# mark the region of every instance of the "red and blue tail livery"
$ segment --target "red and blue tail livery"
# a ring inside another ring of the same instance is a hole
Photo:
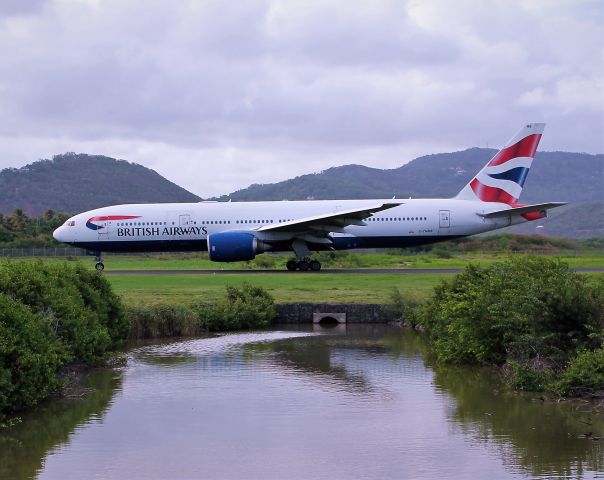
[[[141,217],[139,216],[123,215],[107,215],[103,216],[96,216],[89,218],[86,222],[86,227],[92,230],[100,230],[106,227],[106,222],[110,221],[125,220],[129,220],[139,218]]]
[[[99,256],[104,252],[208,251],[210,260],[218,262],[248,261],[265,252],[292,252],[295,256],[286,265],[289,270],[318,270],[322,267],[317,259],[311,259],[311,252],[371,248],[396,248],[428,244],[481,233],[545,217],[547,210],[564,204],[559,202],[523,205],[518,202],[544,128],[543,123],[533,123],[524,126],[464,187],[455,198],[287,201],[241,202],[217,202],[117,205],[99,208],[73,216],[52,234],[57,240],[95,253],[99,259],[97,269],[105,268]]]
[[[533,123],[525,126],[508,142],[467,185],[455,198],[471,200],[479,200],[483,202],[495,202],[508,204],[513,206],[517,205],[526,178],[528,174],[545,126],[543,123]]]

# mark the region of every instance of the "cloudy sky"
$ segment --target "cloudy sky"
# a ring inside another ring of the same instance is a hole
[[[20,166],[67,151],[102,154],[143,164],[203,197],[226,193],[253,183],[268,183],[342,164],[356,163],[383,168],[397,167],[419,155],[481,146],[501,146],[523,123],[542,120],[548,123],[541,149],[604,153],[604,3],[600,0],[476,0],[264,1],[38,0],[1,0],[0,13],[0,168]]]

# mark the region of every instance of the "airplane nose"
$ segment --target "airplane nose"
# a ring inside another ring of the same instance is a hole
[[[65,240],[65,233],[63,227],[59,227],[53,231],[53,236],[55,239],[56,240],[60,242],[64,242]]]

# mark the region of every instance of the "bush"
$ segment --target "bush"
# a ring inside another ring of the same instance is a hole
[[[142,339],[200,335],[209,331],[224,331],[267,327],[276,315],[276,311],[273,298],[263,289],[246,283],[240,288],[227,286],[226,298],[217,304],[177,305],[164,305],[132,306],[127,307],[127,313],[132,325],[130,339]]]
[[[567,367],[562,373],[559,380],[553,384],[554,391],[560,395],[567,396],[604,396],[604,346],[596,350],[590,351],[584,350],[578,353],[569,363]]]
[[[532,366],[526,363],[522,363],[512,360],[506,366],[504,370],[507,383],[516,390],[525,391],[537,391],[549,389],[552,381],[555,378],[556,372],[553,368],[546,367],[542,368],[538,366]]]
[[[26,305],[38,314],[46,318],[51,325],[55,334],[61,339],[67,356],[66,361],[82,361],[88,363],[96,363],[103,360],[106,352],[123,345],[130,329],[130,325],[126,317],[119,298],[112,292],[109,282],[99,272],[86,270],[81,264],[64,263],[54,264],[38,261],[3,262],[0,266],[0,291]]]
[[[47,320],[33,313],[28,307],[0,293],[0,420],[5,412],[18,410],[35,404],[40,400],[48,396],[59,387],[57,373],[64,360],[63,347],[51,331],[52,327]]]
[[[46,263],[39,261],[0,262],[0,416],[28,407],[47,397],[60,386],[58,371],[64,364],[76,362],[97,364],[105,359],[109,352],[124,344],[128,334],[130,326],[118,297],[113,293],[107,280],[99,273],[86,270],[82,265],[64,262],[59,264]]]
[[[450,249],[448,249],[441,245],[437,246],[432,249],[432,253],[438,258],[443,259],[450,259],[454,256],[453,255]]]
[[[205,331],[200,321],[198,313],[194,308],[188,306],[178,305],[147,305],[145,306],[128,306],[127,311],[127,315],[131,323],[130,339],[138,339],[161,338],[199,335]]]
[[[417,323],[417,310],[420,304],[420,303],[417,299],[409,297],[403,297],[398,288],[394,288],[391,292],[389,302],[387,305],[387,309],[391,311],[394,315],[414,328]]]
[[[571,270],[562,262],[544,257],[518,257],[483,268],[472,264],[451,280],[438,285],[431,300],[418,312],[418,317],[428,333],[437,357],[441,361],[459,363],[501,364],[509,360],[523,361],[538,357],[565,363],[578,348],[592,349],[598,347],[601,340],[593,333],[601,331],[603,297],[600,282],[589,283],[586,277]]]
[[[263,288],[254,286],[245,282],[242,288],[227,286],[227,299],[217,305],[199,307],[200,320],[208,331],[219,331],[249,328],[262,328],[268,326],[276,315],[276,310],[273,299]]]

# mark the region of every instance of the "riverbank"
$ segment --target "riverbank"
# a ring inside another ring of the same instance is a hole
[[[388,322],[399,319],[413,326],[419,325],[427,331],[435,355],[442,363],[457,363],[507,365],[510,384],[520,390],[550,390],[562,395],[592,395],[604,389],[604,354],[600,354],[603,335],[604,275],[578,275],[562,262],[548,257],[518,257],[488,266],[471,265],[462,274],[430,277],[430,284],[418,288],[417,278],[397,275],[344,275],[340,280],[334,275],[294,274],[295,282],[286,282],[283,275],[254,277],[254,285],[247,282],[248,276],[220,276],[220,296],[205,295],[204,282],[218,277],[182,276],[197,282],[198,293],[184,302],[165,301],[154,292],[145,291],[146,298],[122,293],[119,299],[108,277],[71,262],[1,262],[0,267],[0,334],[10,340],[0,345],[3,363],[0,367],[0,415],[28,408],[60,389],[63,383],[58,371],[71,363],[100,364],[129,339],[192,337],[210,332],[265,328],[277,321],[296,324],[325,321],[346,322]],[[299,289],[315,302],[274,301],[273,292],[284,288]],[[493,280],[492,272],[504,271],[503,280]],[[130,284],[130,288],[144,290],[148,286]],[[266,289],[266,280],[274,287]],[[464,281],[471,277],[475,283]]]

